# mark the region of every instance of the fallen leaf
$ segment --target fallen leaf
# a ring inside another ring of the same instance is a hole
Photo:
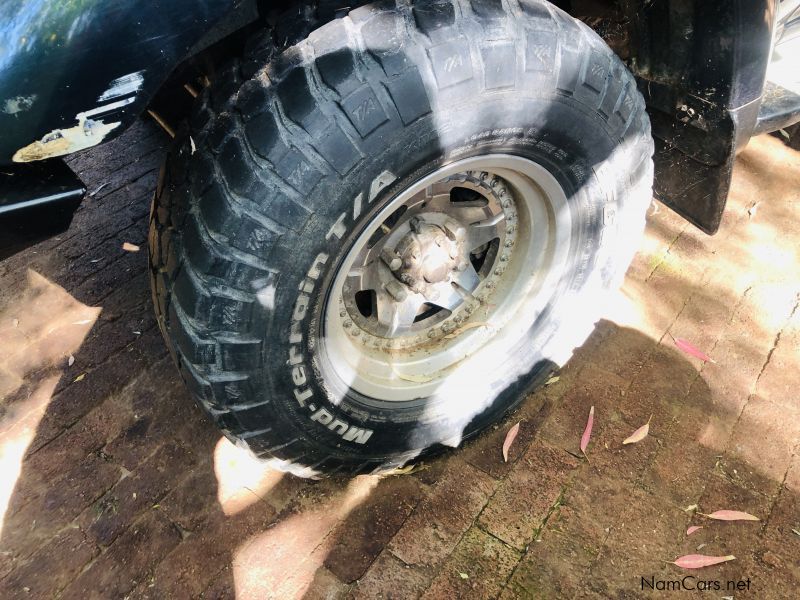
[[[468,579],[469,577],[469,575],[468,574],[463,572],[459,572],[459,575],[461,579]]]
[[[673,338],[675,344],[679,349],[688,354],[705,362],[714,362],[709,356],[697,348],[689,342],[680,338]]]
[[[686,555],[678,558],[672,563],[682,568],[689,569],[696,569],[714,565],[734,560],[736,557],[732,555],[722,556],[711,556],[694,554],[692,555]]]
[[[745,512],[730,510],[720,510],[710,514],[698,513],[706,517],[717,520],[730,521],[744,520],[749,521],[759,521],[760,519],[755,516]]]
[[[633,444],[643,440],[648,435],[649,431],[649,425],[652,418],[652,414],[647,422],[622,442],[624,444],[622,445]]]
[[[100,191],[108,185],[108,183],[103,183],[92,192],[88,196],[93,197],[97,195]]]
[[[588,418],[585,429],[581,438],[580,447],[581,451],[584,455],[590,439],[593,425],[594,415],[594,406],[591,406]]]
[[[545,382],[545,386],[548,386],[558,382],[561,378],[558,376],[554,376],[550,378]]]
[[[75,357],[72,355],[71,354],[68,358],[68,366],[72,366],[73,365],[75,361]]]
[[[520,424],[519,422],[512,426],[507,433],[502,447],[502,451],[504,462],[508,462],[508,456],[509,450],[511,446],[515,440],[519,431]]]
[[[85,377],[86,374],[84,373],[79,374],[74,380],[74,382],[78,382],[82,381]]]
[[[139,246],[128,242],[124,242],[122,246],[123,251],[133,252],[137,252],[141,249],[140,248]]]
[[[686,535],[688,536],[697,531],[698,530],[703,528],[703,526],[691,526],[686,530]]]

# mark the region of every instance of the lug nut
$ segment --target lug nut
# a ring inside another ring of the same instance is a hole
[[[389,249],[385,248],[381,252],[381,258],[388,267],[393,271],[397,271],[402,267],[403,263],[402,259]]]

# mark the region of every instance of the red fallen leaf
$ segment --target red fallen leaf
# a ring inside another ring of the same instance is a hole
[[[714,565],[734,560],[736,557],[732,555],[722,556],[711,556],[694,554],[692,555],[686,555],[678,558],[672,563],[682,568],[689,569],[696,569]]]
[[[703,528],[703,526],[691,526],[686,530],[686,535],[688,536],[697,531],[698,530]]]
[[[698,513],[706,517],[717,520],[730,521],[742,520],[751,521],[759,521],[760,519],[755,516],[745,512],[729,510],[720,510],[710,514]]]
[[[709,356],[697,348],[689,342],[680,338],[673,338],[675,344],[679,349],[688,354],[705,362],[714,362]]]
[[[508,462],[508,456],[509,450],[511,446],[515,440],[519,431],[520,423],[518,422],[508,430],[502,447],[502,451],[504,462]]]
[[[594,406],[591,406],[586,426],[581,438],[580,446],[580,450],[584,455],[590,439],[593,425],[594,415]]]
[[[648,421],[648,422],[639,428],[632,434],[621,443],[624,445],[636,443],[644,439],[648,435],[649,431],[649,425],[652,418],[652,414]]]

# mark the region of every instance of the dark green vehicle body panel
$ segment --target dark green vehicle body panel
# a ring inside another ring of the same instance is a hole
[[[0,4],[0,165],[63,154],[73,145],[93,145],[120,133],[139,115],[170,73],[222,17],[236,9],[242,3],[238,0],[3,0]],[[33,146],[27,155],[19,150],[44,139],[40,147]],[[59,139],[59,130],[68,132]]]

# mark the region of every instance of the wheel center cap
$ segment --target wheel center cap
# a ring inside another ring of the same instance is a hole
[[[467,266],[464,245],[464,228],[448,220],[443,226],[425,220],[423,216],[416,216],[409,221],[410,231],[398,242],[394,252],[396,269],[393,269],[396,277],[414,291],[425,294],[427,284],[436,284],[448,280],[453,271],[462,270]]]

